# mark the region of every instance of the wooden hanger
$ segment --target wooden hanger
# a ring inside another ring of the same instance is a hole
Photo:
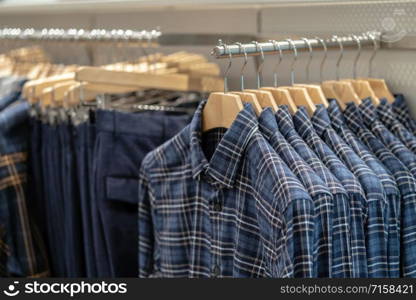
[[[47,78],[29,81],[24,85],[22,93],[25,98],[30,102],[36,102],[38,98],[44,89],[55,85],[56,84],[71,81],[73,81],[75,77],[75,73],[68,73],[64,74]]]
[[[274,98],[277,105],[284,105],[288,106],[289,110],[292,115],[297,111],[297,107],[290,93],[287,89],[282,88],[270,87],[263,87],[260,89],[265,90],[271,92],[271,93]]]
[[[355,91],[351,83],[352,82],[338,81],[325,81],[321,84],[325,85],[330,86],[335,92],[337,96],[336,101],[337,99],[338,103],[343,103],[343,108],[349,102],[353,102],[358,105],[361,104],[361,100],[355,92]]]
[[[210,76],[196,77],[192,77],[186,74],[163,74],[143,73],[107,70],[97,67],[81,67],[75,74],[75,79],[80,82],[85,82],[101,84],[110,84],[124,86],[134,86],[148,88],[152,88],[164,90],[183,91],[200,91],[205,92],[219,89],[219,85],[222,83],[222,79]]]
[[[254,94],[257,98],[258,102],[263,109],[269,107],[271,107],[275,113],[278,110],[278,106],[271,92],[266,90],[249,89],[245,89],[244,92],[250,93]]]
[[[216,93],[211,93],[203,110],[202,115],[202,130],[205,132],[212,129],[217,128],[230,128],[231,125],[236,118],[239,112],[243,110],[243,104],[240,96],[233,94],[229,93],[225,93],[215,92]]]
[[[322,104],[326,107],[330,106],[329,105],[329,104],[321,87],[322,86],[311,84],[296,84],[293,86],[297,86],[302,87],[306,89],[312,101],[315,105]]]
[[[294,86],[283,86],[285,87],[280,87],[287,90],[290,94],[296,105],[297,106],[305,106],[310,116],[312,116],[316,109],[316,105],[315,104],[310,97],[308,93],[306,88]]]
[[[372,100],[373,104],[377,106],[381,103],[379,99],[376,95],[369,82],[364,80],[345,79],[342,81],[350,82],[352,85],[354,90],[360,99],[364,99],[369,98]]]
[[[255,112],[258,117],[261,113],[263,109],[259,102],[256,96],[256,94],[247,92],[231,92],[231,94],[234,94],[240,96],[242,102],[245,103],[249,103],[252,105]]]
[[[390,91],[384,79],[368,78],[359,78],[364,81],[368,82],[371,88],[374,92],[375,96],[379,99],[386,98],[389,103],[393,103],[395,99],[393,95]],[[378,104],[376,104],[377,106],[380,102],[378,99]]]
[[[133,92],[141,90],[136,87],[109,85],[85,83],[78,83],[69,87],[65,92],[64,97],[70,105],[78,105],[82,101],[86,102],[95,101],[98,95],[105,94],[115,94],[128,93]]]
[[[372,71],[372,67],[375,56],[377,52],[378,48],[377,42],[374,35],[372,34],[368,34],[368,37],[372,40],[373,44],[373,52],[369,60],[369,76],[370,78],[359,78],[366,81],[370,84],[370,85],[376,96],[380,99],[385,98],[390,103],[394,102],[395,99],[393,95],[387,85],[385,80],[383,79],[371,78]]]
[[[315,84],[307,84],[301,83],[303,84],[291,84],[294,85],[292,86],[305,88],[307,93],[312,101],[315,105],[322,104],[326,107],[329,105],[325,96],[320,86]],[[308,38],[302,38],[302,39],[308,47],[309,53],[309,57],[306,66],[306,81],[309,82],[310,80],[310,64],[312,60],[312,55],[313,51],[312,46]],[[304,101],[308,102],[308,100],[304,98],[303,102]]]

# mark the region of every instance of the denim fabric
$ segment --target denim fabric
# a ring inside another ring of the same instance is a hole
[[[190,125],[169,141],[147,155],[142,164],[139,191],[139,277],[286,277],[291,276],[312,277],[314,216],[313,202],[302,185],[277,155],[258,130],[257,119],[251,106],[246,104],[229,129],[218,128],[202,133],[202,113],[205,101],[198,108]]]
[[[46,205],[43,187],[44,173],[42,165],[42,122],[34,118],[30,118],[30,146],[28,156],[28,194],[30,197],[29,206],[35,221],[38,225],[45,245],[48,246],[47,240],[48,236],[48,221],[45,217]],[[50,257],[50,249],[47,247],[47,256]]]
[[[64,226],[66,234],[66,253],[65,262],[66,260],[67,277],[86,277],[83,243],[83,237],[81,209],[80,195],[77,178],[77,170],[78,166],[75,154],[74,141],[74,134],[72,125],[68,122],[61,122],[58,126],[59,139],[61,150],[61,158],[62,198],[64,205],[64,211],[65,217],[64,222]]]
[[[82,227],[86,277],[93,278],[97,276],[97,270],[93,234],[93,211],[96,211],[94,204],[92,188],[93,187],[92,174],[93,151],[95,139],[95,126],[89,122],[84,122],[75,127],[75,144],[78,182],[81,207]]]
[[[397,228],[400,228],[400,239],[401,241],[400,252],[396,249],[393,254],[401,257],[401,264],[400,276],[415,277],[415,251],[416,241],[414,237],[414,229],[416,226],[415,212],[416,196],[416,181],[412,174],[400,160],[390,152],[390,150],[366,127],[362,118],[361,113],[357,106],[353,103],[349,103],[344,112],[345,119],[348,125],[369,148],[382,162],[388,168],[395,178],[397,184],[401,194],[401,202],[396,205],[392,205],[390,211],[390,219],[397,219]]]
[[[3,205],[2,210],[8,210],[1,228],[3,238],[2,243],[6,248],[8,255],[6,266],[2,266],[3,272],[14,277],[40,277],[47,276],[49,272],[46,250],[41,234],[30,209],[29,199],[27,197],[27,157],[29,132],[28,113],[29,106],[25,101],[19,100],[1,111],[0,114],[0,200]]]
[[[398,138],[399,138],[404,145],[416,155],[416,137],[407,129],[405,127],[401,122],[399,122],[395,115],[391,106],[386,99],[381,99],[379,104],[376,109],[379,118],[388,129],[390,129],[393,134]]]
[[[314,270],[313,277],[332,277],[332,250],[333,246],[332,241],[333,215],[333,199],[328,187],[325,184],[305,161],[300,157],[289,143],[285,139],[279,131],[274,113],[272,111],[270,107],[263,111],[259,117],[259,128],[262,133],[276,152],[298,178],[310,195],[314,203],[315,211],[315,225],[314,248],[313,254],[314,258]]]
[[[401,94],[397,94],[393,103],[392,102],[392,107],[395,114],[395,116],[399,122],[400,122],[407,127],[406,128],[410,131],[416,136],[416,120],[413,119],[411,115],[405,99],[403,95]]]
[[[317,105],[316,110],[311,118],[312,123],[316,131],[360,181],[362,187],[366,195],[367,202],[366,205],[365,231],[368,272],[369,277],[375,277],[384,278],[388,276],[387,253],[387,228],[386,219],[384,214],[387,203],[386,195],[382,185],[378,177],[360,158],[346,143],[336,132],[331,126],[331,122],[326,109],[323,105]]]
[[[158,112],[152,113],[148,112],[136,114],[98,110],[96,114],[96,122],[97,134],[94,155],[94,190],[95,196],[93,200],[96,206],[94,213],[98,219],[94,223],[94,227],[96,263],[99,277],[137,277],[137,246],[138,242],[137,221],[138,186],[139,170],[142,160],[146,154],[172,137],[188,123],[190,117],[184,116],[170,115]]]
[[[348,278],[352,277],[352,263],[351,254],[350,231],[350,212],[349,197],[347,192],[339,181],[302,139],[295,130],[292,118],[290,114],[287,106],[280,106],[276,114],[276,119],[280,131],[295,150],[313,169],[327,185],[333,196],[333,205],[332,256],[332,277],[343,278]]]
[[[20,98],[21,92],[23,86],[26,81],[26,79],[19,77],[9,77],[7,78],[3,78],[0,83],[0,111],[2,110],[12,103],[16,101]]]
[[[389,277],[400,277],[400,236],[398,223],[400,216],[393,214],[394,210],[400,203],[400,192],[393,176],[391,173],[374,154],[370,151],[368,147],[362,143],[359,139],[348,127],[336,100],[329,100],[328,112],[331,119],[332,126],[337,132],[372,170],[379,177],[386,195],[388,204],[385,211],[386,221],[388,225],[388,238],[387,242],[388,248]]]
[[[42,126],[42,160],[44,176],[44,188],[46,207],[46,216],[48,220],[48,240],[51,257],[50,255],[52,271],[52,275],[59,277],[66,277],[68,273],[66,267],[66,233],[64,227],[64,207],[62,191],[62,181],[60,172],[61,168],[61,153],[59,145],[59,136],[57,126],[43,123]]]
[[[351,238],[351,255],[353,262],[353,277],[368,277],[367,255],[365,239],[364,222],[366,215],[366,196],[358,180],[339,159],[329,147],[317,134],[312,124],[304,107],[300,107],[293,117],[293,122],[298,133],[328,167],[331,171],[343,184],[350,196],[351,220],[350,218]]]

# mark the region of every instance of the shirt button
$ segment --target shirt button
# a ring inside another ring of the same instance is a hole
[[[220,202],[216,202],[214,205],[214,209],[216,212],[220,212],[222,210],[222,206]]]
[[[212,270],[212,273],[213,277],[219,277],[221,274],[221,270],[219,266],[217,265],[215,265]]]

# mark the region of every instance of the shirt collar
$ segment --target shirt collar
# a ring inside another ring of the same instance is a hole
[[[396,120],[392,107],[387,100],[388,99],[383,98],[381,100],[380,98],[380,103],[377,107],[376,109],[378,113],[379,118],[384,122],[390,124],[396,121]]]
[[[291,114],[290,114],[288,106],[284,105],[280,106],[277,112],[276,113],[276,118],[277,124],[279,127],[281,133],[286,136],[291,131],[295,130],[294,125]]]
[[[190,138],[191,160],[193,177],[197,179],[202,171],[220,184],[229,188],[233,187],[234,182],[244,155],[245,149],[251,138],[258,128],[257,118],[251,105],[246,103],[243,110],[238,115],[230,127],[225,133],[218,145],[209,163],[206,158],[201,145],[202,129],[202,111],[207,101],[203,101],[198,107],[190,124]]]
[[[368,126],[369,126],[374,123],[377,119],[377,117],[375,107],[374,107],[370,98],[365,98],[367,99],[362,100],[362,102],[359,106],[362,116],[364,123]]]
[[[0,133],[4,133],[11,132],[11,129],[15,127],[24,123],[28,118],[29,105],[27,101],[23,100],[20,100],[0,112]]]
[[[301,106],[302,107],[298,107],[298,109],[294,115],[293,116],[293,122],[295,126],[296,129],[300,135],[304,137],[310,135],[316,134],[315,130],[308,115],[307,111],[305,107]]]
[[[325,130],[331,127],[331,122],[329,116],[325,107],[321,104],[317,105],[316,104],[316,109],[312,117],[311,116],[311,121],[314,126],[315,130],[318,134],[318,135],[322,135]]]
[[[345,121],[344,117],[336,100],[334,99],[330,99],[329,101],[329,105],[327,110],[330,117],[332,126],[338,129],[340,129],[345,125]]]
[[[360,110],[358,108],[353,102],[349,102],[351,103],[347,103],[344,112],[345,119],[348,121],[348,125],[353,131],[357,131],[365,127]]]
[[[403,94],[397,94],[396,93],[394,102],[392,103],[393,107],[395,107],[404,110],[408,111],[408,108]]]
[[[263,110],[258,119],[260,129],[262,133],[267,139],[271,139],[273,135],[277,133],[278,132],[278,128],[276,118],[271,108],[267,108]]]

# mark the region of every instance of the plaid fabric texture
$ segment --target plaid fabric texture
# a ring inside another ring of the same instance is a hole
[[[366,208],[366,196],[358,180],[338,158],[321,138],[317,135],[304,107],[300,107],[293,117],[294,125],[300,135],[305,141],[311,147],[324,163],[328,166],[331,171],[343,184],[350,196],[350,201],[351,217],[350,221],[351,235],[351,255],[353,263],[353,277],[368,277],[368,273],[364,225],[364,221],[367,215]]]
[[[416,154],[416,139],[414,135],[408,130],[405,127],[396,117],[391,106],[386,99],[381,99],[379,104],[376,109],[379,118],[384,124],[396,137],[400,139],[409,150]]]
[[[400,140],[389,131],[377,117],[376,110],[371,101],[371,99],[364,99],[359,106],[363,121],[366,125],[375,135],[379,137],[382,141],[393,154],[401,160],[412,173],[416,179],[416,155],[409,150]]]
[[[351,246],[350,239],[350,208],[348,194],[347,192],[339,181],[308,146],[295,130],[293,122],[287,106],[280,106],[276,114],[276,119],[280,131],[295,150],[316,173],[323,180],[333,196],[332,247],[332,277],[343,278],[349,278],[353,276],[352,271]]]
[[[313,200],[315,209],[315,218],[316,222],[315,226],[314,257],[314,277],[332,277],[332,253],[333,201],[332,196],[328,188],[325,184],[304,160],[300,157],[289,143],[285,139],[279,131],[274,114],[270,108],[266,108],[259,117],[259,126],[260,130],[281,158],[298,178],[304,186]]]
[[[175,137],[147,155],[142,164],[139,193],[139,277],[208,277],[212,276],[227,277],[269,277],[312,276],[314,215],[312,200],[300,183],[276,154],[258,130],[257,122],[253,109],[247,105],[227,131],[215,130],[201,134],[201,124],[204,101],[198,109],[191,123]],[[211,158],[207,160],[207,149],[204,140],[218,143]]]
[[[22,101],[18,101],[0,112],[0,200],[3,205],[7,205],[9,219],[8,217],[6,226],[1,230],[5,230],[6,242],[3,240],[1,243],[9,254],[7,265],[7,272],[10,276],[25,277],[43,277],[49,274],[45,247],[39,232],[30,215],[30,205],[26,197],[26,164],[27,154],[26,149],[27,138],[24,134],[27,129],[24,122],[27,112],[28,106],[26,102]]]
[[[387,231],[384,216],[384,212],[387,202],[384,190],[380,181],[376,175],[358,156],[333,129],[326,109],[323,105],[317,105],[316,111],[311,119],[316,131],[359,180],[366,195],[367,202],[365,210],[366,210],[365,228],[367,257],[368,273],[369,277],[381,277],[383,278],[388,276],[387,254]]]
[[[400,193],[398,188],[396,182],[390,172],[359,139],[347,126],[346,122],[335,99],[329,101],[328,113],[331,119],[332,126],[343,139],[371,169],[379,178],[386,194],[388,204],[385,211],[386,223],[388,226],[388,232],[387,243],[388,251],[389,277],[396,277],[400,276],[399,268],[400,258],[400,243],[398,223],[400,216],[392,214],[393,208],[400,204]]]
[[[400,253],[395,253],[388,255],[400,255],[401,259],[401,275],[408,277],[415,277],[415,265],[416,261],[415,252],[415,235],[414,228],[416,228],[415,209],[416,197],[415,193],[416,189],[416,185],[415,179],[412,174],[400,160],[389,151],[383,144],[365,125],[358,107],[354,103],[349,103],[344,112],[344,116],[347,123],[351,130],[358,135],[358,136],[392,173],[395,179],[401,194],[401,203],[399,204],[390,206],[390,210],[389,219],[397,219],[397,226],[400,230],[400,238],[401,242]],[[396,248],[396,251],[400,250]]]
[[[401,123],[410,131],[416,136],[416,120],[413,119],[411,115],[405,99],[403,95],[401,94],[397,94],[393,103],[392,102],[392,107],[395,114],[396,119]]]

